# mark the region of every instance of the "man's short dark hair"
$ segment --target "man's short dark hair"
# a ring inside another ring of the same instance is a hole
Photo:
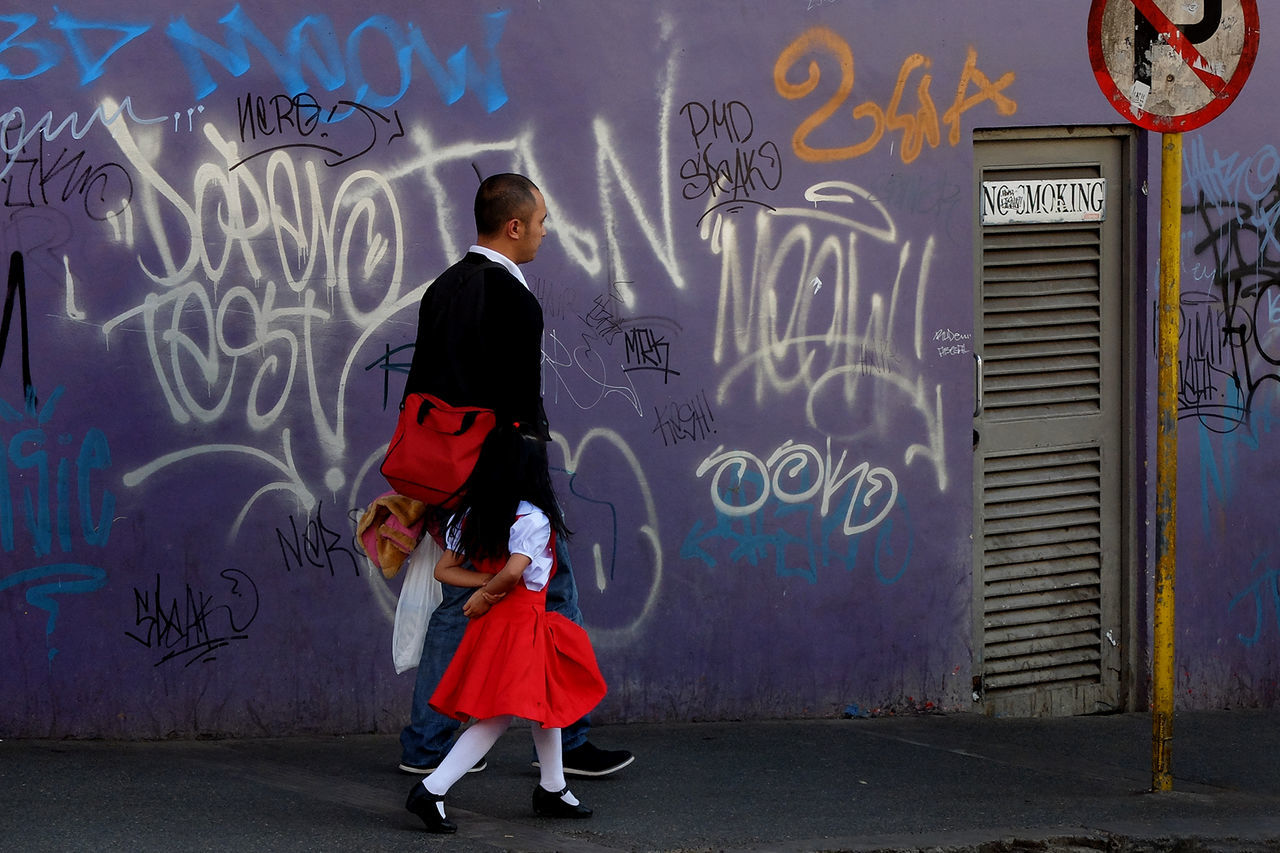
[[[482,181],[475,198],[474,211],[477,235],[484,236],[496,235],[512,219],[527,221],[536,206],[534,195],[538,188],[527,177],[512,173],[504,173],[491,176]]]

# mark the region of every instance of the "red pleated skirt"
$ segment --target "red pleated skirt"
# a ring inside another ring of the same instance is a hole
[[[430,700],[431,708],[442,714],[464,721],[471,717],[482,719],[508,714],[538,722],[545,728],[565,727],[588,713],[604,698],[606,687],[586,631],[559,613],[547,612],[545,590],[534,592],[520,583],[484,615],[469,622],[457,651]]]

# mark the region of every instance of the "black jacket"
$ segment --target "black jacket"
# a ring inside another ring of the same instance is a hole
[[[420,306],[417,339],[404,394],[427,392],[457,406],[480,406],[494,409],[500,421],[519,422],[525,431],[549,441],[550,437],[541,394],[543,312],[536,298],[505,267],[471,251],[463,259],[446,270],[427,288]]]

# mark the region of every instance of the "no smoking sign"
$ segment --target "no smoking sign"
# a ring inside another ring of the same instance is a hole
[[[1153,131],[1178,132],[1202,126],[1223,112],[1243,87],[1258,51],[1259,23],[1256,0],[1092,0],[1088,25],[1088,38],[1091,64],[1103,94],[1127,120]]]

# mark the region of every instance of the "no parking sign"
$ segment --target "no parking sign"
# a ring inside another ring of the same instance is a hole
[[[1177,132],[1199,128],[1223,112],[1240,92],[1256,58],[1259,40],[1259,23],[1256,0],[1093,0],[1089,15],[1088,38],[1091,64],[1101,89],[1111,103],[1127,120],[1147,129],[1162,132]]]
[[[1127,121],[1161,133],[1160,282],[1157,317],[1156,554],[1152,616],[1152,786],[1155,791],[1172,790],[1171,758],[1174,700],[1174,597],[1176,554],[1177,413],[1181,212],[1182,132],[1202,126],[1223,112],[1240,92],[1255,60],[1260,36],[1256,0],[1093,0],[1090,10],[1088,38],[1091,63],[1102,92]]]

